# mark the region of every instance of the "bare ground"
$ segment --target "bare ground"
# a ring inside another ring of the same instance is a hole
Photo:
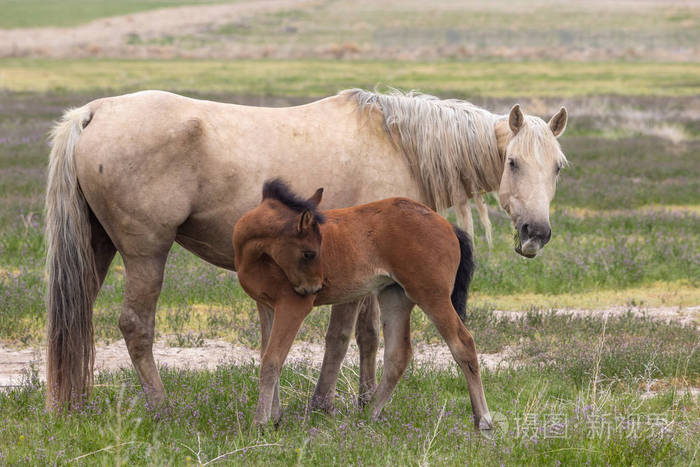
[[[158,364],[174,368],[213,369],[222,364],[244,365],[252,363],[259,364],[260,358],[258,350],[220,340],[205,339],[202,345],[194,347],[180,347],[170,345],[167,336],[154,344],[154,355]],[[19,385],[29,372],[36,370],[43,381],[45,373],[45,347],[18,349],[0,344],[0,388]],[[685,324],[697,324],[700,320],[700,306],[682,308],[674,307],[645,308],[625,307],[619,306],[598,310],[555,310],[554,313],[603,318],[629,313],[667,322],[673,321]],[[456,370],[452,357],[446,344],[434,345],[418,343],[414,348],[413,365]],[[97,371],[113,370],[132,367],[123,339],[109,344],[97,345],[95,367]],[[320,368],[323,356],[323,344],[296,341],[290,352],[286,363],[303,363],[315,368]],[[480,363],[491,370],[518,366],[522,364],[516,357],[516,349],[508,347],[501,352],[489,354],[479,353]],[[359,358],[357,346],[352,341],[344,365],[357,365]],[[522,317],[524,313],[509,311],[494,311],[494,315],[508,319]],[[383,361],[382,349],[378,354],[380,366]]]
[[[259,364],[260,360],[259,350],[219,340],[204,340],[203,345],[195,347],[182,347],[170,346],[166,338],[154,343],[154,355],[158,365],[181,369],[213,369],[222,364],[244,365],[252,363]],[[0,367],[0,388],[19,385],[28,372],[36,370],[41,380],[45,379],[45,348],[40,347],[17,350],[0,345],[0,353],[3,357]],[[124,341],[120,340],[107,345],[97,345],[95,367],[96,371],[115,370],[122,368],[131,368],[131,362]],[[414,364],[444,369],[452,366],[453,360],[446,345],[417,344],[414,349]],[[320,370],[323,356],[323,345],[318,343],[295,342],[285,363],[303,363]],[[511,350],[507,349],[503,352],[492,354],[480,354],[480,363],[491,369],[512,365],[509,361]],[[359,357],[357,346],[353,341],[344,362],[345,365],[358,365]],[[381,366],[384,359],[380,349],[378,361]]]

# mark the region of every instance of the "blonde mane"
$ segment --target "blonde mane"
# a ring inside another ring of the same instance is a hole
[[[479,193],[497,190],[500,183],[504,162],[498,150],[498,143],[494,126],[501,117],[465,101],[452,99],[442,100],[434,96],[413,92],[404,93],[394,90],[387,94],[383,94],[356,89],[350,89],[339,93],[355,99],[360,110],[377,109],[383,113],[385,131],[401,149],[408,161],[415,177],[420,181],[426,198],[435,210],[443,210],[455,204],[459,192],[462,188],[470,198]]]

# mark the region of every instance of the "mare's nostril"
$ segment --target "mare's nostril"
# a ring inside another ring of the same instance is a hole
[[[545,240],[544,238],[544,243],[548,243],[550,241],[551,237],[551,229],[547,229],[546,231]]]
[[[523,224],[521,227],[521,238],[522,236],[524,240],[529,239],[531,235],[530,228],[529,224]]]

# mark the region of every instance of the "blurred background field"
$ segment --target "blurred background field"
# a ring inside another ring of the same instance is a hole
[[[660,387],[659,395],[637,410],[685,420],[684,436],[699,430],[697,396],[680,399],[681,390],[700,387],[700,281],[700,3],[693,1],[535,2],[302,1],[284,0],[219,2],[174,0],[144,1],[1,1],[0,30],[0,344],[15,348],[42,345],[45,324],[43,298],[43,201],[48,150],[46,133],[64,109],[107,95],[156,88],[219,101],[271,106],[298,105],[349,87],[415,89],[447,98],[463,98],[502,114],[518,101],[526,112],[548,118],[564,104],[571,118],[560,143],[571,164],[561,175],[551,214],[553,238],[540,257],[528,261],[513,253],[511,223],[489,196],[495,243],[488,251],[480,224],[476,226],[477,269],[470,300],[471,326],[481,352],[507,352],[525,367],[485,373],[487,396],[499,412],[531,410],[537,402],[575,418],[586,405],[631,411],[643,382]],[[159,337],[182,346],[199,345],[204,338],[223,339],[255,348],[260,343],[254,306],[237,285],[235,275],[204,263],[176,245],[169,260],[155,327]],[[508,459],[521,463],[567,460],[547,452],[566,448],[571,462],[618,462],[603,439],[587,440],[579,430],[571,443],[539,445],[510,441],[474,447],[467,458],[500,461],[496,453],[511,449]],[[650,432],[633,443],[619,442],[626,462],[669,459],[682,464],[697,462],[697,442],[678,436],[674,441]],[[118,256],[97,301],[95,323],[98,342],[120,339],[117,322],[123,296],[123,268]],[[0,429],[0,444],[15,443],[20,434],[42,442],[50,435],[29,426],[42,388],[38,385],[17,396],[26,407],[0,396],[0,407],[11,412],[19,427]],[[373,436],[408,438],[412,427],[372,428],[354,414],[338,422],[313,419],[323,426],[326,445],[338,446],[338,423],[349,423],[369,438],[351,438],[350,456],[366,451]],[[214,449],[254,441],[235,429],[224,445],[214,440],[205,420],[196,419],[186,431],[169,434],[190,444],[193,433],[200,431]],[[161,457],[150,457],[134,444],[130,459],[184,459],[184,453],[167,458],[168,446],[149,425],[128,435],[140,439],[145,432]],[[421,374],[398,398],[411,397],[409,391],[435,391],[441,400],[467,391],[462,382],[454,388],[436,388],[429,375]],[[114,432],[95,440],[77,419],[62,428],[67,439],[76,425],[86,432],[70,452],[76,455],[105,446]],[[625,316],[607,326],[597,313],[612,307],[653,316],[656,309],[684,324]],[[298,340],[322,342],[329,315],[324,309],[309,316]],[[127,380],[129,397],[138,398],[132,376],[105,376],[103,397],[112,403],[121,396],[117,385]],[[411,320],[416,342],[440,342],[431,323],[416,309]],[[303,415],[304,383],[288,372],[285,397],[294,399],[292,413]],[[288,447],[309,437],[289,424],[273,437]],[[589,309],[590,318],[568,320],[550,314],[551,309]],[[39,461],[28,445],[13,444],[12,459]],[[233,370],[240,385],[255,388],[255,370]],[[255,397],[222,401],[222,407],[240,403],[242,412],[251,414]],[[437,446],[437,459],[448,461],[458,439]],[[216,375],[172,375],[207,387]],[[523,319],[510,324],[493,310],[519,311]],[[324,459],[324,448],[315,447],[301,463]],[[453,424],[470,411],[461,409],[445,418]],[[608,406],[590,389],[602,385]],[[425,402],[427,412],[439,412],[438,402]],[[353,382],[340,389],[351,400]],[[281,455],[275,459],[292,464],[292,457]],[[115,415],[107,425],[117,433]],[[575,454],[582,445],[594,450]],[[520,390],[507,381],[522,381]]]

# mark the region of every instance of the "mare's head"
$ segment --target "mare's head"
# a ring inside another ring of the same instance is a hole
[[[551,238],[551,227],[549,219],[549,207],[555,193],[559,171],[567,162],[557,139],[564,132],[567,121],[567,113],[564,107],[546,123],[541,119],[533,116],[524,116],[519,106],[515,105],[510,112],[507,124],[497,125],[497,135],[499,150],[505,157],[505,163],[499,190],[499,200],[501,205],[509,214],[516,228],[515,252],[527,257],[534,257]]]
[[[264,251],[282,270],[296,292],[302,295],[316,294],[322,288],[323,274],[320,257],[322,240],[319,225],[325,221],[324,216],[316,209],[322,198],[323,189],[319,188],[312,197],[305,199],[298,196],[280,179],[267,180],[263,187],[263,198],[261,203],[254,211],[252,223],[258,225],[258,237],[264,244]]]

